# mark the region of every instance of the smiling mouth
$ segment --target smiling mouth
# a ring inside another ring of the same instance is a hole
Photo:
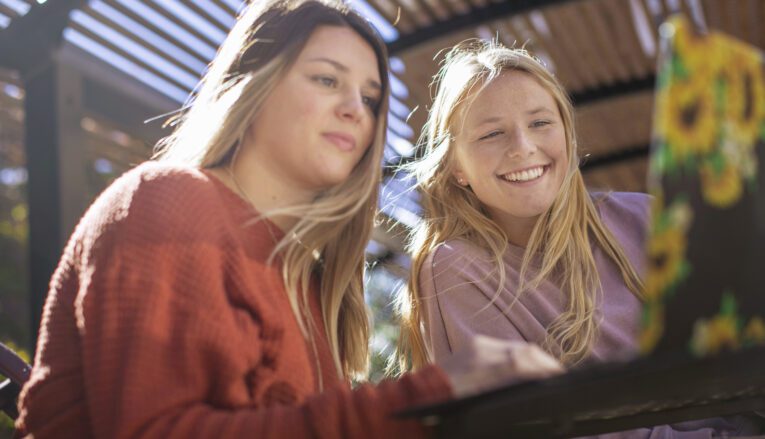
[[[537,180],[543,176],[547,171],[550,167],[550,165],[545,165],[527,169],[521,171],[508,173],[497,176],[503,180],[514,183],[522,183]]]

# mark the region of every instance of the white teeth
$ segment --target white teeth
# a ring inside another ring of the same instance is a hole
[[[528,181],[533,180],[538,178],[542,175],[544,171],[544,167],[540,167],[532,169],[516,172],[503,175],[502,178],[509,181],[514,182]]]

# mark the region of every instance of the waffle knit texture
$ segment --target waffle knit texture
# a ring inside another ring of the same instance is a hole
[[[423,437],[431,433],[414,421],[392,420],[388,414],[401,408],[448,399],[452,393],[445,374],[437,366],[374,386],[367,383],[354,389],[337,375],[325,334],[315,284],[311,291],[309,305],[319,329],[316,339],[319,366],[293,315],[281,277],[279,265],[266,263],[280,232],[266,221],[252,221],[258,212],[207,171],[148,162],[121,176],[95,201],[76,228],[53,277],[44,310],[32,376],[21,393],[17,437],[124,438],[256,437],[260,438]],[[318,390],[318,373],[322,374],[325,391]]]

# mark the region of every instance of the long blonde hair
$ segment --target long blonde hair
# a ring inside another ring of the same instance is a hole
[[[423,324],[420,308],[419,277],[427,256],[440,244],[452,239],[465,239],[487,249],[495,262],[499,280],[498,295],[503,287],[506,277],[503,257],[508,245],[508,236],[488,215],[473,191],[456,183],[452,173],[454,165],[453,132],[459,108],[479,93],[482,88],[506,70],[518,70],[530,75],[550,93],[556,103],[564,125],[569,165],[559,192],[549,209],[540,216],[532,232],[521,264],[518,296],[524,291],[535,288],[557,268],[562,268],[562,288],[567,294],[567,309],[549,326],[545,348],[565,364],[575,364],[586,356],[597,335],[596,296],[600,287],[600,281],[590,243],[591,237],[617,265],[627,287],[638,297],[642,297],[642,283],[618,242],[602,221],[586,188],[579,168],[573,106],[561,85],[542,63],[522,49],[510,49],[493,42],[467,41],[450,50],[434,80],[437,92],[420,140],[424,152],[420,158],[405,168],[415,176],[421,194],[424,213],[422,221],[411,234],[409,246],[413,256],[411,275],[407,287],[399,294],[398,303],[402,321],[397,357],[400,369],[418,368],[430,360],[422,334]],[[532,255],[541,255],[541,266],[532,279],[526,281]]]
[[[369,43],[376,53],[382,89],[373,142],[346,181],[321,193],[308,205],[294,206],[278,211],[298,218],[297,223],[276,246],[275,251],[282,263],[282,275],[291,306],[305,336],[313,340],[314,323],[308,308],[308,292],[313,275],[320,279],[320,300],[324,326],[339,377],[364,376],[368,367],[369,322],[363,292],[365,246],[372,229],[377,201],[389,95],[387,55],[385,44],[367,21],[338,0],[258,0],[243,11],[200,84],[198,93],[187,105],[186,110],[171,122],[177,129],[158,144],[155,159],[209,168],[227,165],[235,155],[249,125],[276,83],[290,68],[314,30],[321,25],[350,27]]]

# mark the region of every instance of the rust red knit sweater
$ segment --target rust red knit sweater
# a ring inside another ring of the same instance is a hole
[[[124,438],[256,437],[261,438],[418,437],[428,433],[416,423],[391,420],[387,415],[398,408],[449,398],[450,388],[444,373],[436,367],[376,386],[364,385],[354,390],[337,377],[322,327],[316,344],[325,390],[319,394],[316,361],[299,330],[284,289],[278,267],[265,263],[275,241],[264,222],[252,223],[253,209],[208,172],[149,162],[125,174],[101,195],[81,220],[65,250],[47,297],[33,372],[20,397],[19,434],[43,438]],[[316,323],[322,323],[315,291],[310,303]]]

